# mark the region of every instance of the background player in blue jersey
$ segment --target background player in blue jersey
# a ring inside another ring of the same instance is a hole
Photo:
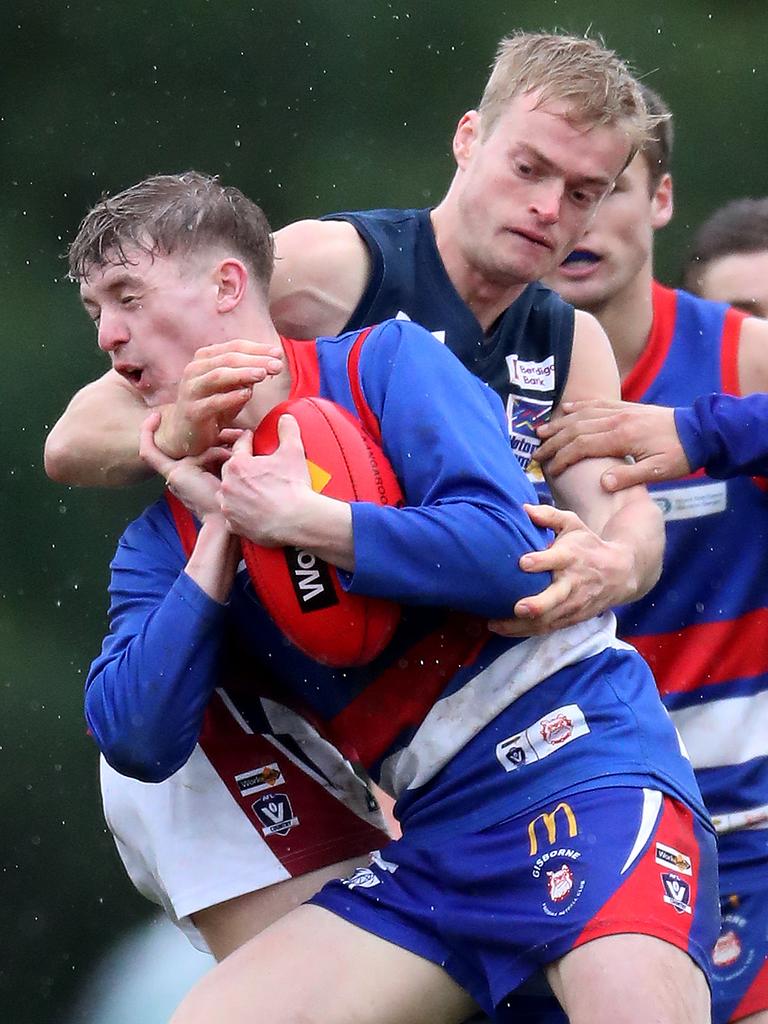
[[[642,658],[614,637],[612,615],[601,616],[545,636],[506,639],[484,631],[482,617],[506,615],[512,604],[546,582],[518,567],[521,554],[542,548],[549,538],[522,509],[534,493],[510,448],[502,403],[421,327],[391,320],[369,332],[298,342],[279,338],[269,318],[265,296],[271,268],[267,225],[242,195],[194,173],[151,179],[97,205],[86,218],[70,252],[70,264],[103,349],[137,375],[150,404],[172,400],[180,376],[204,339],[256,338],[283,348],[286,369],[255,386],[237,424],[248,428],[284,397],[318,393],[379,426],[382,445],[404,487],[403,509],[331,500],[312,490],[298,431],[289,416],[280,422],[280,445],[273,456],[253,457],[247,430],[231,455],[219,448],[175,461],[159,452],[145,429],[144,450],[201,520],[185,551],[180,523],[162,499],[127,529],[112,564],[110,631],[88,677],[85,706],[93,734],[115,766],[148,781],[166,779],[192,754],[218,683],[244,722],[261,705],[251,682],[267,673],[288,698],[302,701],[340,743],[354,747],[364,766],[396,799],[404,836],[364,867],[229,956],[182,1008],[178,1020],[252,1020],[255,998],[265,1019],[463,1021],[477,1003],[499,1019],[511,1019],[507,996],[543,968],[574,1024],[655,1018],[680,1024],[707,1019],[709,996],[702,968],[717,930],[714,840],[689,767]],[[369,667],[333,671],[290,647],[254,599],[232,529],[262,544],[299,546],[341,567],[349,588],[409,604],[392,643]],[[268,797],[285,808],[279,820],[301,827],[279,782]],[[226,657],[234,650],[249,686],[230,685]],[[638,985],[644,992],[643,1005],[626,1010]],[[264,770],[248,779],[263,788]]]
[[[765,640],[768,617],[768,578],[764,569],[768,518],[768,502],[762,481],[743,478],[726,483],[719,479],[727,468],[727,447],[708,448],[706,435],[723,416],[734,423],[746,410],[725,399],[711,398],[710,392],[768,390],[768,324],[718,304],[660,287],[652,278],[652,234],[672,216],[672,184],[669,172],[671,125],[667,123],[657,145],[647,147],[624,173],[577,250],[549,280],[568,299],[593,311],[608,330],[622,375],[624,398],[655,405],[601,404],[579,410],[541,431],[555,434],[540,450],[554,474],[578,454],[639,452],[635,445],[622,446],[627,423],[647,430],[642,444],[655,453],[638,466],[617,467],[613,475],[653,480],[659,466],[657,419],[674,431],[673,406],[694,405],[677,415],[695,467],[710,460],[713,475],[693,474],[674,456],[686,479],[651,491],[666,516],[667,546],[661,580],[646,598],[618,611],[620,634],[638,647],[652,665],[661,692],[689,750],[708,807],[719,831],[723,932],[714,953],[714,1000],[716,1021],[768,1022],[768,750],[768,658]],[[743,456],[758,468],[759,445],[753,438]],[[765,406],[764,396],[757,396],[744,406]]]
[[[573,313],[551,293],[525,283],[559,258],[585,226],[630,150],[619,121],[624,116],[640,132],[648,125],[625,66],[590,40],[526,35],[507,40],[480,110],[463,118],[455,142],[460,171],[435,217],[447,230],[434,231],[427,211],[416,211],[400,219],[415,230],[406,246],[395,240],[384,253],[371,236],[373,226],[392,227],[397,217],[368,217],[364,233],[348,221],[305,221],[277,232],[278,259],[270,293],[270,307],[282,331],[303,336],[342,330],[355,317],[419,316],[481,376],[492,368],[512,424],[528,443],[535,442],[534,419],[562,396],[618,395],[616,374],[605,339],[588,316]],[[218,815],[228,813],[226,792],[210,773],[190,786],[184,776],[199,766],[190,760],[177,778],[149,789],[104,767],[105,806],[133,881],[179,919],[193,913],[208,942],[221,956],[307,894],[313,879],[294,866],[276,862],[272,851],[255,851],[256,823],[212,830],[201,827],[192,853],[192,821],[208,821],[213,800]],[[563,532],[552,552],[558,589],[549,591],[550,612],[541,616],[545,626],[554,625],[566,591],[571,615],[587,615],[648,586],[659,560],[659,522],[642,492],[608,503],[597,485],[598,469],[582,469],[560,488],[593,530],[582,528],[576,517],[563,514],[552,520]],[[54,475],[87,484],[124,482],[147,472],[137,457],[139,424],[146,412],[130,366],[121,375],[112,371],[79,394],[48,440],[45,463]],[[268,355],[257,347],[233,356],[225,347],[205,350],[181,379],[178,402],[165,411],[160,433],[177,453],[204,445],[247,399]],[[575,131],[557,97],[569,97],[595,125],[614,125],[623,150],[615,156],[603,151],[595,132]],[[554,108],[528,110],[521,97],[533,83],[553,96]],[[490,230],[494,238],[482,266],[464,265],[463,245],[473,251]],[[479,185],[495,199],[493,213],[473,200]],[[158,870],[180,843],[191,855]],[[204,793],[201,807],[190,806],[192,793]],[[215,870],[220,882],[214,889],[204,883]],[[342,834],[333,816],[327,828]],[[486,181],[501,172],[505,168],[500,184]],[[184,797],[179,807],[166,790]],[[536,137],[535,151],[527,150],[527,139]],[[187,865],[180,879],[170,869]],[[325,863],[357,853],[353,848]],[[519,79],[523,66],[534,79]],[[414,308],[414,282],[421,304]],[[326,755],[325,774],[333,768]]]

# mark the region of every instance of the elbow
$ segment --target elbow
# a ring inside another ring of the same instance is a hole
[[[108,750],[102,749],[105,759],[110,766],[121,775],[146,783],[157,784],[166,781],[174,772],[177,768],[168,768],[160,762],[152,760],[134,747],[117,745]]]
[[[122,775],[147,783],[159,783],[165,781],[188,760],[194,748],[194,743],[187,749],[182,749],[179,744],[169,745],[167,731],[160,722],[155,730],[147,723],[136,720],[128,724],[102,721],[86,701],[86,718],[93,737],[109,765]]]
[[[496,557],[485,566],[481,577],[484,581],[488,604],[482,614],[489,618],[496,619],[512,618],[515,604],[520,600],[537,595],[551,585],[553,576],[548,572],[526,572],[519,568],[520,551],[516,550],[501,558]]]
[[[73,457],[71,446],[55,426],[47,437],[44,448],[44,468],[47,475],[53,482],[70,485],[76,483],[75,476],[75,468],[77,460]]]

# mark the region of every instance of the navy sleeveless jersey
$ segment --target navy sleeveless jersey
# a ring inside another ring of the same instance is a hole
[[[352,224],[366,243],[371,257],[371,274],[366,290],[344,329],[354,330],[392,318],[413,320],[429,330],[455,354],[468,369],[492,387],[505,404],[513,449],[524,469],[528,469],[539,443],[535,433],[536,427],[546,421],[561,398],[569,370],[574,326],[574,311],[557,294],[539,283],[529,284],[486,333],[454,287],[439,254],[428,209],[404,210],[379,210],[330,214],[322,220],[345,220]]]
[[[662,697],[688,748],[705,801],[719,831],[768,828],[768,505],[763,481],[742,477],[726,481],[712,479],[700,471],[684,479],[652,486],[650,492],[665,516],[667,544],[661,581],[645,598],[619,610],[619,633],[645,656],[654,671]],[[728,307],[654,285],[654,326],[646,349],[622,387],[624,399],[670,406],[689,405],[697,396],[713,392],[738,393],[738,339],[743,315]]]

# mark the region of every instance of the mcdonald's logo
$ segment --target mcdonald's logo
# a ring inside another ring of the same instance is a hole
[[[567,833],[569,838],[574,838],[578,833],[576,817],[570,805],[565,802],[559,802],[551,812],[545,812],[539,815],[528,824],[528,833],[530,848],[530,856],[535,856],[538,852],[538,839],[536,826],[539,822],[543,823],[549,845],[552,846],[556,842],[558,834],[558,813],[562,811],[562,816],[567,826]]]

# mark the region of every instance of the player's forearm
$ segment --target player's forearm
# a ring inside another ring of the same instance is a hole
[[[665,539],[663,519],[660,511],[643,490],[638,490],[637,495],[624,503],[608,518],[601,532],[602,539],[611,545],[622,568],[618,578],[622,580],[621,590],[614,603],[621,604],[638,599],[643,596],[655,585],[661,573]]]
[[[188,576],[182,574],[156,610],[145,620],[136,634],[129,638],[119,632],[106,638],[103,652],[93,664],[86,683],[85,710],[90,730],[109,763],[123,774],[148,782],[162,781],[185,763],[197,742],[207,703],[217,682],[224,608],[206,596]]]
[[[352,591],[418,605],[447,607],[489,618],[510,616],[516,601],[539,592],[551,583],[550,573],[527,573],[518,566],[521,556],[544,545],[546,534],[535,527],[520,506],[512,502],[493,505],[480,499],[453,501],[430,507],[400,509],[357,503],[352,506],[357,569],[347,584]]]
[[[164,563],[168,553],[162,544],[152,547],[157,534],[136,532],[124,539],[114,561],[112,586],[113,600],[112,628],[100,657],[93,664],[86,685],[86,716],[94,736],[109,763],[122,773],[149,782],[162,781],[186,762],[199,736],[205,709],[217,680],[225,601],[229,596],[239,556],[239,546],[219,514],[202,524],[192,553],[183,573]]]
[[[60,483],[90,487],[116,487],[143,481],[152,473],[139,457],[138,448],[140,426],[147,413],[145,405],[111,373],[88,385],[76,394],[49,434],[45,444],[44,457],[45,470],[50,478]]]
[[[219,604],[225,603],[229,598],[240,554],[238,538],[232,535],[222,515],[208,515],[200,530],[195,547],[185,569],[185,574],[197,584],[204,593]]]

